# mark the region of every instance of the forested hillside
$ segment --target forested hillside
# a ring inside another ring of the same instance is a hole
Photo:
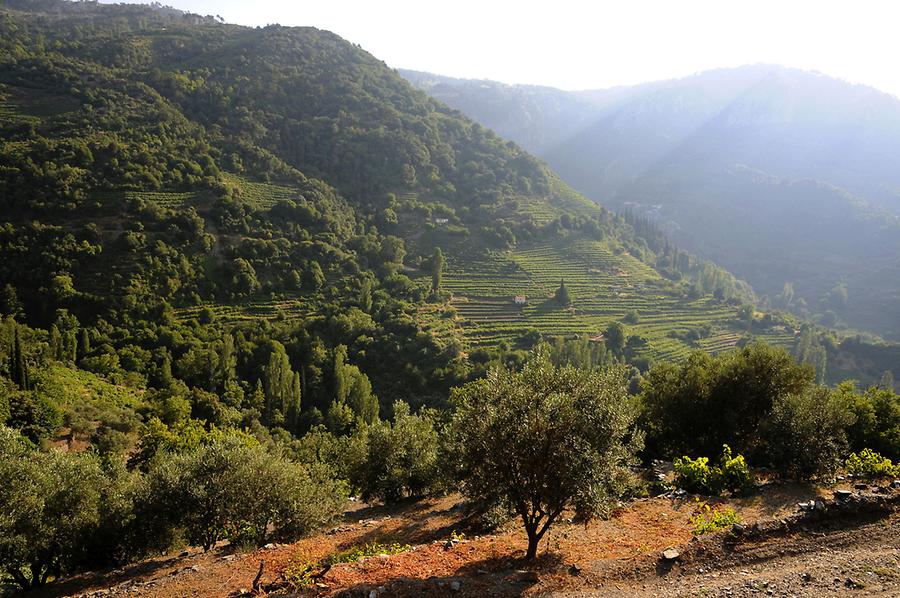
[[[185,547],[259,547],[308,535],[339,520],[350,496],[387,504],[463,490],[473,516],[490,526],[518,515],[527,531],[530,559],[546,531],[571,506],[583,517],[606,515],[616,500],[650,492],[633,470],[641,460],[716,453],[725,441],[756,463],[799,478],[833,474],[849,457],[861,469],[893,473],[900,419],[892,370],[900,348],[829,330],[759,304],[750,285],[682,248],[640,211],[612,212],[572,190],[539,159],[414,87],[374,57],[333,34],[313,28],[246,28],[154,5],[110,5],[86,2],[8,0],[0,2],[0,514],[0,590],[34,588],[82,571],[118,566]],[[281,591],[313,588],[313,566],[332,566],[318,558],[278,577]],[[744,455],[722,457],[733,487],[752,483]],[[408,550],[375,542],[334,559]]]
[[[105,374],[132,372],[158,385],[169,363],[176,378],[214,393],[232,383],[250,395],[276,338],[282,342],[305,387],[303,409],[328,410],[333,397],[334,356],[341,345],[381,396],[440,397],[450,383],[476,374],[511,348],[526,348],[543,334],[595,335],[628,315],[632,321],[628,356],[652,359],[682,355],[696,342],[690,336],[725,339],[717,347],[733,346],[750,325],[737,306],[752,297],[732,276],[675,248],[641,218],[629,222],[582,199],[521,149],[423,95],[371,56],[326,31],[277,27],[249,29],[194,16],[135,6],[7,2],[2,23],[3,142],[0,187],[6,207],[2,241],[5,312],[44,330],[58,357],[102,361]],[[212,375],[210,348],[236,335],[236,371]],[[489,341],[488,353],[471,362],[462,351]],[[440,246],[446,256],[443,277],[435,278],[434,252]],[[572,292],[569,303],[552,300],[562,279]],[[787,343],[791,337],[784,326],[770,333]],[[386,375],[384,362],[405,364]],[[526,306],[515,306],[513,295],[526,295]],[[68,337],[86,338],[80,352]],[[613,354],[623,356],[626,348],[610,345]],[[778,322],[756,326],[763,334]]]
[[[846,325],[896,339],[899,333],[897,269],[900,252],[900,182],[893,158],[900,148],[900,101],[876,90],[801,71],[763,65],[703,73],[682,79],[608,90],[576,92],[441,78],[413,72],[403,74],[433,95],[543,157],[569,183],[588,196],[617,209],[646,215],[689,249],[720,264],[745,279],[774,306],[819,319],[826,325]]]

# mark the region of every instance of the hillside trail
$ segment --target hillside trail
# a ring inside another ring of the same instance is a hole
[[[736,547],[733,551],[711,550],[687,563],[669,568],[656,564],[612,573],[599,568],[591,573],[603,580],[590,590],[549,592],[548,596],[556,598],[580,598],[614,596],[628,597],[649,596],[662,598],[689,597],[740,597],[763,596],[800,597],[842,596],[900,596],[900,516],[895,514],[887,518],[855,519],[831,528],[812,528],[792,534]]]
[[[833,489],[797,484],[769,485],[751,496],[729,499],[669,496],[638,499],[616,510],[611,518],[580,525],[566,520],[551,529],[535,562],[524,562],[525,535],[515,520],[493,534],[479,535],[466,518],[462,498],[456,495],[387,507],[354,503],[338,526],[295,543],[236,553],[225,542],[205,553],[196,548],[139,563],[118,570],[85,574],[56,583],[27,596],[145,596],[154,597],[189,596],[335,596],[346,597],[467,596],[583,598],[591,596],[827,596],[864,595],[900,596],[900,518],[895,509],[807,523],[797,513],[797,502],[813,499],[829,500]],[[726,531],[695,538],[691,519],[706,505],[733,508],[747,527],[776,530],[733,542]],[[333,566],[305,588],[291,585],[292,573],[335,553],[373,543],[410,545],[399,554],[380,554]],[[668,547],[677,547],[681,555],[670,567],[659,556]],[[887,491],[893,505],[900,504],[900,490]],[[251,592],[262,562],[257,592]]]

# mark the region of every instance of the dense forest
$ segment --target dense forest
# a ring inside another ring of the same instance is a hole
[[[0,561],[10,584],[27,589],[80,570],[120,564],[187,544],[209,548],[224,538],[243,546],[299,537],[336,519],[350,494],[388,502],[464,488],[487,522],[500,507],[523,518],[532,547],[575,496],[585,516],[602,515],[613,497],[641,492],[629,472],[638,461],[686,454],[714,456],[726,443],[753,463],[802,477],[831,475],[850,453],[871,449],[895,461],[900,455],[900,409],[892,375],[898,347],[836,332],[760,304],[750,285],[673,243],[653,220],[636,211],[613,212],[584,199],[526,151],[414,88],[385,64],[333,34],[310,28],[246,28],[157,6],[8,0],[0,3],[0,512]],[[492,485],[499,446],[477,444],[472,438],[513,441],[524,456],[540,434],[578,433],[585,453],[559,449],[560,477],[527,487]],[[522,409],[535,409],[534,429],[515,427]],[[705,417],[723,421],[714,434],[698,434]]]

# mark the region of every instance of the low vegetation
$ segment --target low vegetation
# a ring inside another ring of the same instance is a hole
[[[410,545],[397,543],[385,544],[376,541],[367,543],[361,546],[357,546],[332,554],[322,559],[311,562],[294,562],[285,570],[285,578],[294,589],[306,589],[314,586],[316,575],[336,564],[357,562],[363,559],[376,556],[401,554],[411,549]]]
[[[698,536],[719,530],[729,528],[733,525],[740,522],[740,518],[732,508],[720,506],[712,507],[707,503],[703,503],[698,513],[691,517],[691,522],[694,527],[693,531],[694,535]]]
[[[708,457],[700,457],[693,459],[685,456],[674,460],[675,483],[678,487],[691,492],[713,495],[718,495],[727,490],[735,495],[752,485],[753,479],[746,461],[742,455],[732,456],[731,448],[726,445],[722,449],[722,454],[716,465],[709,465]]]
[[[895,465],[891,460],[870,449],[864,449],[858,453],[852,453],[847,459],[845,465],[847,472],[857,476],[868,478],[880,478],[896,476],[900,476],[900,464]]]

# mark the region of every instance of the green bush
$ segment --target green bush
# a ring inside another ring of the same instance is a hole
[[[29,448],[23,437],[13,430],[0,426],[0,541],[0,568],[22,589],[27,590],[45,584],[50,577],[74,572],[88,557],[86,539],[91,538],[101,524],[102,508],[107,498],[107,481],[96,456],[89,453],[40,452]]]
[[[812,386],[799,393],[780,398],[776,401],[773,409],[763,428],[763,437],[768,448],[765,456],[772,467],[792,477],[800,479],[833,474],[840,467],[842,457],[848,453],[847,428],[856,418],[841,395],[825,387]]]
[[[870,449],[866,448],[858,453],[852,453],[846,461],[845,466],[848,473],[855,475],[872,478],[900,476],[900,464],[894,465],[891,460]]]
[[[860,394],[853,383],[846,382],[838,386],[837,392],[845,399],[855,416],[855,421],[848,429],[850,448],[855,451],[860,451],[865,448],[870,448],[893,460],[900,460],[900,396],[891,390],[874,386]]]
[[[682,364],[661,363],[654,366],[644,378],[641,399],[643,409],[642,422],[648,434],[648,448],[663,455],[696,454],[711,454],[727,443],[742,454],[756,455],[755,459],[765,459],[768,447],[759,443],[761,432],[774,407],[782,397],[799,394],[813,384],[815,373],[812,368],[798,365],[792,356],[783,349],[759,344],[751,344],[738,351],[716,356],[696,351]]]
[[[712,495],[718,495],[727,490],[733,493],[738,493],[752,484],[753,479],[743,455],[732,456],[732,451],[728,445],[724,445],[722,454],[718,465],[710,466],[708,457],[700,457],[693,459],[686,456],[674,460],[675,484],[687,491]]]
[[[262,545],[270,539],[271,529],[280,538],[292,540],[332,521],[341,513],[346,495],[345,485],[333,480],[324,468],[305,467],[268,453],[260,447],[249,447],[239,439],[227,438],[185,454],[166,455],[153,465],[148,475],[150,512],[165,522],[165,513],[172,514],[168,524],[183,528],[189,541],[209,550],[220,539],[229,538],[240,543]]]
[[[700,535],[729,527],[740,520],[736,512],[731,507],[719,507],[712,509],[708,504],[704,503],[702,509],[698,513],[691,517],[691,522],[694,526],[693,531],[694,535]]]
[[[433,417],[428,413],[413,415],[406,403],[399,401],[394,404],[394,423],[378,422],[363,429],[367,436],[367,452],[365,461],[360,464],[354,478],[364,499],[377,498],[385,502],[395,502],[406,497],[420,497],[440,490],[441,474],[439,446],[439,438]]]

